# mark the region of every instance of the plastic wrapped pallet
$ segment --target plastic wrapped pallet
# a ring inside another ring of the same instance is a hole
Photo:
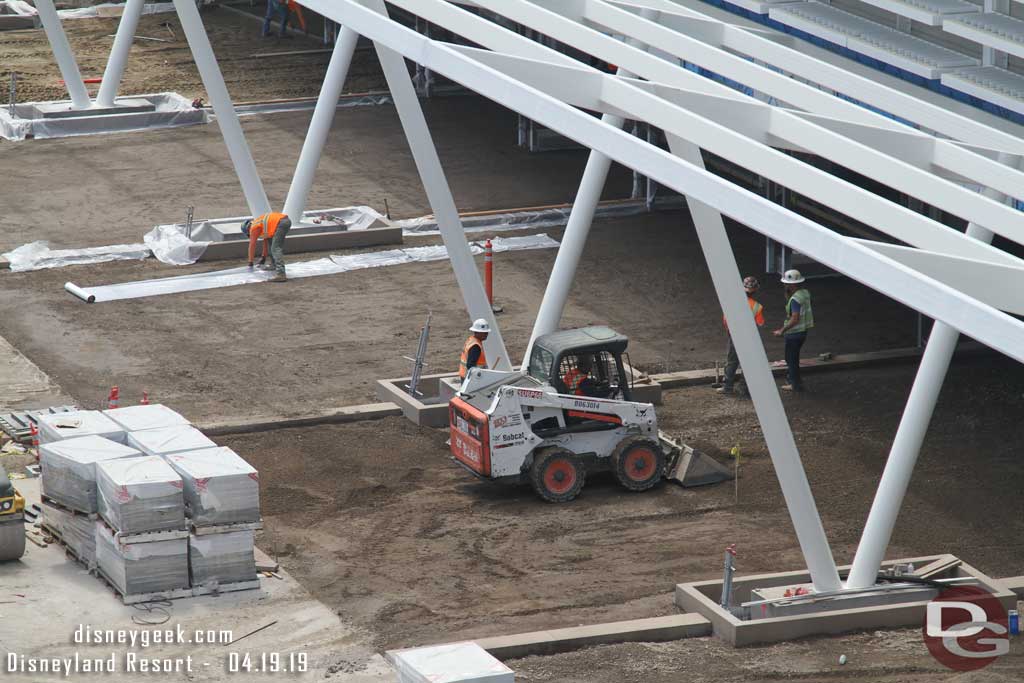
[[[85,436],[99,436],[123,443],[125,436],[124,429],[100,411],[74,411],[69,412],[41,415],[38,422],[40,445]]]
[[[189,588],[188,567],[188,538],[141,543],[121,544],[101,521],[95,522],[96,562],[99,569],[123,595],[166,592]]]
[[[70,550],[88,567],[94,567],[96,559],[95,520],[85,515],[75,514],[56,506],[43,502],[42,507],[42,516],[44,525],[53,530]]]
[[[99,436],[84,436],[40,445],[41,483],[43,494],[64,506],[82,512],[93,513],[98,512],[96,474],[96,462],[142,455],[138,450]]]
[[[110,460],[97,463],[97,484],[100,515],[117,531],[125,535],[186,528],[182,480],[164,460],[156,456],[141,457]]]
[[[387,659],[398,673],[398,683],[514,683],[514,672],[474,642],[460,642],[447,644],[386,652]]]
[[[217,448],[216,444],[197,429],[189,425],[174,425],[174,426],[131,432],[127,434],[127,443],[148,455],[154,455],[164,457],[177,453],[202,449]]]
[[[191,535],[189,539],[189,558],[191,574],[191,585],[194,587],[220,585],[250,581],[257,579],[254,552],[254,531],[238,531],[236,532],[218,533],[201,536]]]
[[[190,424],[188,420],[175,411],[161,404],[151,404],[149,405],[138,405],[106,410],[102,413],[115,422],[126,432],[131,432],[180,425],[186,425]]]
[[[260,521],[258,472],[230,448],[219,447],[169,455],[166,460],[183,479],[187,513],[194,527],[255,522]]]

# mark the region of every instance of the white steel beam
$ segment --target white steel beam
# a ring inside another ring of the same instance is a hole
[[[978,301],[791,212],[590,116],[393,22],[351,0],[305,0],[309,8],[345,25],[362,35],[448,77],[458,83],[611,158],[786,245],[798,245],[803,253],[925,314],[944,321],[1018,360],[1024,360],[1024,324]],[[418,0],[427,6],[434,0]]]
[[[319,162],[330,131],[359,37],[355,32],[343,26],[337,39],[328,67],[285,203],[283,212],[288,215],[295,226],[302,220]]]
[[[597,151],[591,150],[549,279],[522,362],[523,370],[528,367],[534,343],[537,337],[557,331],[569,295],[603,189],[606,183],[612,160]],[[621,129],[626,122],[622,116],[607,113],[602,116],[603,123]],[[618,75],[629,78],[634,75],[619,68]],[[635,42],[636,47],[643,47]],[[653,16],[654,10],[648,13]]]
[[[752,399],[792,521],[816,591],[821,592],[835,591],[841,588],[838,572],[818,512],[765,350],[742,288],[742,279],[720,213],[712,207],[688,196],[687,203],[723,311],[728,323],[730,335],[743,369],[743,375]],[[699,147],[670,133],[667,137],[670,150],[696,168],[705,170]]]
[[[630,36],[641,36],[655,49],[679,52],[680,37],[675,33],[643,18],[610,6],[600,0],[576,0],[557,4],[557,10],[550,11],[527,0],[477,0],[477,4],[521,24],[542,32],[561,42],[627,69],[648,80],[686,87],[695,80],[709,81],[666,61],[625,44],[575,20],[577,16],[601,23],[611,30]],[[924,200],[966,220],[978,223],[1020,243],[1024,243],[1024,214],[896,160],[785,112],[774,109],[771,124],[775,133],[790,140],[798,139],[800,144],[848,168]],[[761,174],[829,205],[833,198],[814,196],[815,185],[804,186],[757,170]],[[605,91],[623,94],[637,90],[626,84],[605,79]],[[745,66],[794,84],[778,74],[731,55],[727,56]],[[752,166],[715,150],[703,140],[685,136],[700,146],[753,170]],[[994,173],[979,183],[1002,188],[1000,178]],[[988,159],[978,156],[978,163],[990,164],[1006,176],[1006,169]],[[814,89],[807,91],[837,103],[843,101]],[[692,41],[694,51],[716,52],[697,41]],[[1019,178],[1016,187],[1024,182],[1024,175],[1010,172]],[[644,117],[637,117],[663,128],[661,124]],[[849,215],[858,215],[847,211],[834,207]],[[777,158],[786,156],[773,151]]]
[[[994,177],[996,183],[1011,184],[1019,178],[1014,191],[1024,195],[1024,174],[987,158],[996,156],[995,151],[973,148],[986,156],[986,173],[997,168],[1000,173],[986,176],[976,166],[968,178],[962,173],[979,159],[978,154],[966,154],[955,146],[935,148],[935,137],[905,126],[893,129],[772,106],[731,90],[714,94],[637,79],[624,79],[633,86],[658,96],[692,113],[722,125],[759,143],[776,149],[811,152],[802,136],[785,133],[784,126],[772,126],[776,119],[772,112],[781,111],[910,165],[927,174],[958,182],[981,183],[975,178]],[[580,64],[570,66],[459,45],[449,44],[452,48],[573,105],[595,111],[629,117],[631,113],[612,106],[600,97],[601,80],[609,76]]]
[[[594,149],[676,191],[691,196],[776,241],[799,248],[802,253],[930,317],[942,320],[990,347],[1024,363],[1024,325],[1020,321],[790,211],[714,175],[698,169],[672,155],[588,115],[370,11],[353,0],[305,0],[310,9],[350,27],[358,33],[440,73],[474,91],[588,147]],[[425,4],[439,0],[416,0]]]
[[[945,378],[959,338],[959,331],[938,318],[934,324],[913,385],[855,555],[846,586],[854,589],[865,588],[875,584],[880,566],[889,543]],[[994,236],[992,232],[972,224],[966,229],[969,235],[981,241],[990,242]],[[1018,163],[1020,159],[1004,155],[999,160],[1008,165]],[[998,191],[987,189],[983,191],[994,199],[1000,199]],[[1005,281],[1000,287],[1007,287]]]
[[[868,240],[855,239],[860,243],[927,276],[944,283],[995,308],[1016,315],[1024,317],[1024,267],[1016,267],[907,247]]]
[[[173,0],[180,20],[205,88],[216,115],[216,119],[244,193],[250,213],[255,217],[271,211],[270,203],[263,186],[238,118],[197,7],[194,0]]]
[[[741,166],[796,190],[824,204],[911,245],[945,253],[1012,265],[1022,264],[1016,257],[950,229],[926,217],[753,140],[729,128],[731,124],[770,131],[776,109],[769,107],[753,110],[758,104],[732,106],[731,101],[723,97],[720,115],[706,118],[692,112],[696,102],[672,88],[656,83],[630,82],[609,74],[577,72],[578,68],[534,62],[534,66],[503,56],[461,47],[457,51],[485,62],[500,64],[503,72],[507,69],[519,79],[557,99],[571,98],[578,106],[640,119],[673,133]],[[483,44],[490,39],[479,34],[473,39]],[[1013,211],[1015,220],[1024,219],[1024,215]],[[537,51],[550,49],[533,43]],[[1008,206],[992,203],[1008,212]]]
[[[614,4],[636,13],[645,7],[662,10],[657,23],[681,34],[690,34],[692,25],[686,20],[697,19],[720,24],[721,40],[707,45],[750,56],[802,79],[817,84],[954,139],[1014,154],[1024,154],[1024,139],[927,102],[911,94],[904,93],[764,37],[753,31],[726,23],[670,0],[615,0]],[[557,0],[538,0],[546,2],[557,2]],[[699,39],[707,33],[693,36]]]
[[[145,4],[145,0],[127,0],[118,27],[97,97],[96,102],[98,107],[113,107],[134,40],[137,27]]]
[[[36,0],[35,6],[59,68],[74,109],[82,110],[90,108],[92,103],[81,76],[79,68],[64,31],[58,14],[52,0]]]
[[[426,193],[437,222],[468,312],[471,319],[484,318],[490,322],[491,332],[484,344],[490,368],[511,370],[512,364],[469,246],[460,217],[402,54],[394,50],[394,45],[376,39],[361,31],[356,32],[374,40],[376,51]],[[378,20],[390,24],[384,0],[361,0],[368,8],[358,7],[361,11],[368,12]],[[329,13],[317,8],[314,3],[304,2],[307,7],[333,19],[350,30],[348,22],[338,16],[348,16],[337,11]]]

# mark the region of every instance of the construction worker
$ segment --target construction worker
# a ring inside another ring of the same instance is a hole
[[[245,221],[242,226],[242,231],[249,240],[248,259],[248,267],[253,270],[256,243],[259,238],[263,237],[262,256],[259,265],[260,270],[276,270],[276,275],[269,281],[274,282],[287,282],[283,247],[284,241],[292,225],[291,221],[287,215],[282,213],[268,213],[251,220]],[[270,254],[273,266],[265,265],[268,251],[268,240],[270,240]]]
[[[803,385],[800,373],[800,353],[810,329],[814,327],[814,319],[809,291],[802,286],[805,280],[800,271],[793,269],[785,272],[781,280],[785,287],[787,297],[786,320],[782,327],[772,332],[776,336],[783,336],[785,341],[785,355],[788,383],[782,386],[783,390],[796,392],[803,391]]]
[[[721,394],[733,394],[737,370],[741,367],[736,350],[730,335],[728,340],[727,357],[724,373],[723,386],[715,390]],[[759,282],[754,276],[748,276],[743,279],[743,287],[747,295],[748,304],[758,327],[762,327],[765,322],[762,305],[754,297],[760,287]],[[723,314],[723,323],[728,333],[728,324]]]
[[[593,363],[592,357],[588,355],[584,355],[578,357],[576,366],[565,373],[562,377],[562,381],[569,393],[581,396],[591,396],[593,381],[590,374],[592,369]]]
[[[279,36],[283,38],[287,37],[287,26],[289,18],[289,7],[291,3],[287,0],[267,0],[267,9],[262,31],[262,36],[267,38],[270,34],[271,23],[275,19],[279,19],[281,26]]]
[[[469,329],[470,335],[465,342],[460,359],[459,375],[460,379],[465,379],[469,369],[476,367],[487,368],[487,362],[482,342],[488,338],[490,329],[488,321],[483,318],[475,320]]]

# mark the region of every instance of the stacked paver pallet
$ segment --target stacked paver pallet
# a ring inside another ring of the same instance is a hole
[[[173,410],[161,405],[146,405],[102,411],[82,411],[54,416],[46,424],[40,423],[44,523],[90,569],[95,568],[129,602],[160,594],[172,597],[258,587],[254,556],[254,531],[261,527],[257,471],[229,448],[220,448]]]

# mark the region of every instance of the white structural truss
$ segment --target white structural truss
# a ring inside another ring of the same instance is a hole
[[[1024,140],[771,41],[764,31],[731,26],[671,0],[394,0],[390,3],[479,46],[473,48],[435,41],[390,19],[383,0],[303,0],[303,4],[342,26],[284,210],[301,217],[359,35],[373,40],[415,161],[449,253],[470,318],[485,317],[493,323],[486,353],[505,369],[512,364],[487,301],[459,216],[406,66],[406,58],[590,148],[591,154],[530,340],[557,328],[612,160],[685,195],[720,303],[727,319],[789,511],[816,591],[873,586],[960,332],[1024,362],[1024,324],[1009,314],[1024,315],[1024,261],[992,245],[995,235],[1024,245],[1024,216],[1008,200],[1024,200]],[[723,223],[724,215],[936,320],[848,579],[840,579],[762,343],[746,304],[739,272]],[[262,213],[270,206],[193,0],[174,0],[252,213]],[[878,231],[879,241],[846,237],[706,171],[704,150],[801,194]],[[810,165],[789,152],[815,154],[968,222],[965,234]],[[506,28],[515,24],[618,67],[611,75]],[[128,53],[119,31],[100,93],[102,103],[112,101]],[[666,132],[667,150],[623,131],[625,120],[641,121]],[[66,81],[77,71],[58,26],[47,26]],[[692,64],[754,91],[750,96],[685,67]],[[132,0],[121,28],[134,31]],[[45,24],[50,1],[38,0]],[[77,107],[82,95],[68,90]]]

